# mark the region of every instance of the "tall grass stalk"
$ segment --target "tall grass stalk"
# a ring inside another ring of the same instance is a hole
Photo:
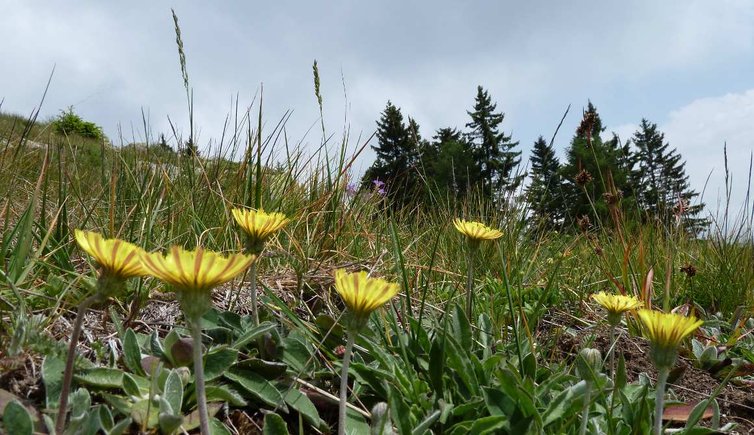
[[[500,255],[503,283],[503,287],[505,291],[507,299],[509,312],[516,348],[519,365],[519,370],[522,375],[525,373],[524,368],[521,344],[519,334],[517,318],[511,293],[511,289],[507,269],[507,263],[505,254],[502,250],[502,245],[498,243],[498,250]]]

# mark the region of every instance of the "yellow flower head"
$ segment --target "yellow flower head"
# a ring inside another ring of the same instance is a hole
[[[368,277],[366,272],[349,273],[342,269],[335,270],[335,288],[343,300],[345,304],[357,321],[364,321],[368,317],[370,313],[383,305],[397,294],[399,290],[399,285],[382,279]]]
[[[141,256],[144,252],[141,248],[125,241],[118,239],[104,239],[101,234],[94,232],[84,231],[77,229],[74,231],[75,239],[80,247],[91,256],[92,256],[102,269],[102,275],[113,279],[124,280],[133,277],[141,276],[147,274],[146,270],[142,267]]]
[[[489,227],[479,222],[466,221],[461,219],[456,218],[453,222],[454,225],[457,230],[471,239],[476,241],[485,240],[494,240],[502,236],[502,232],[498,230]]]
[[[145,253],[142,257],[143,265],[149,274],[173,286],[179,292],[206,292],[219,285],[231,280],[250,266],[257,257],[253,255],[233,254],[225,258],[218,253],[198,248],[193,251],[187,251],[174,245],[166,255],[158,253]]]
[[[235,254],[225,257],[215,252],[198,248],[193,251],[187,251],[174,245],[164,257],[161,253],[146,253],[142,255],[142,262],[148,273],[173,287],[179,299],[182,308],[188,318],[196,320],[208,309],[210,302],[210,292],[212,288],[231,280],[249,267],[255,260],[257,256],[251,255]]]
[[[688,317],[673,313],[664,313],[659,311],[646,309],[642,309],[637,312],[643,326],[643,335],[650,341],[652,350],[652,355],[658,367],[670,368],[674,364],[678,347],[683,339],[695,331],[704,322],[697,319],[693,316]]]
[[[249,244],[250,250],[254,253],[261,252],[264,244],[269,237],[282,228],[290,221],[284,214],[275,212],[271,213],[267,213],[262,210],[250,210],[234,208],[232,212],[234,218],[238,224],[249,237]]]
[[[592,295],[592,298],[608,312],[608,319],[610,323],[614,325],[620,322],[620,317],[621,313],[643,307],[643,303],[634,296],[626,296],[606,293],[601,291],[601,292]]]

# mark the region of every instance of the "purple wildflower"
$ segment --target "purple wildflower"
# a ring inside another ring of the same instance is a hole
[[[385,187],[385,182],[382,181],[377,178],[371,182],[373,183],[377,193],[381,196],[385,196],[386,192]]]
[[[346,192],[347,194],[352,196],[356,194],[357,192],[357,187],[356,183],[351,182],[347,184],[346,188]]]

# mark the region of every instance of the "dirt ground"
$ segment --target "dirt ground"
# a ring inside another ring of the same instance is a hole
[[[607,329],[598,313],[585,310],[586,315],[577,318],[560,309],[553,309],[542,321],[537,332],[537,341],[552,351],[548,357],[552,361],[572,361],[577,352],[586,345],[597,348],[606,356],[610,344]],[[45,403],[40,371],[43,355],[30,355],[8,358],[0,354],[0,390],[5,390],[29,403]],[[725,386],[717,399],[721,412],[721,425],[731,422],[737,423],[735,434],[754,434],[754,394],[752,384],[736,384],[732,382]],[[692,403],[706,399],[721,382],[707,372],[695,368],[687,358],[680,356],[676,371],[679,375],[669,386],[669,394],[677,400]],[[182,316],[178,306],[170,294],[153,295],[140,311],[138,318],[129,325],[139,332],[148,333],[156,329],[164,336],[174,325],[182,323]],[[641,373],[646,373],[653,382],[657,377],[648,355],[648,344],[643,338],[629,336],[624,330],[618,334],[619,343],[616,347],[625,357],[628,381],[636,381]],[[79,342],[79,350],[87,357],[93,357],[92,342],[118,339],[113,327],[106,314],[107,310],[102,307],[87,313],[84,332]],[[237,410],[226,416],[226,422],[241,433],[260,433],[262,416]],[[74,313],[64,313],[47,331],[58,340],[67,340]],[[214,301],[217,307],[228,308],[235,292],[219,288],[214,294]],[[278,294],[290,296],[290,287],[296,284],[287,281],[270,282],[271,287],[286,287]],[[240,301],[235,301],[237,312],[249,306],[246,292],[241,292]]]
[[[571,361],[578,352],[588,342],[590,346],[598,349],[606,356],[610,346],[609,333],[606,325],[598,322],[601,318],[583,319],[579,322],[569,315],[561,312],[553,312],[548,315],[543,327],[539,332],[541,340],[548,336],[556,341],[551,358],[556,361],[565,359]],[[679,401],[687,403],[697,403],[708,398],[721,382],[706,371],[695,368],[689,359],[681,355],[671,375],[671,381],[668,386],[669,394]],[[735,381],[727,384],[717,397],[721,415],[721,426],[734,421],[737,425],[732,434],[754,434],[754,389],[751,384],[737,385]],[[641,373],[646,373],[652,381],[656,381],[657,374],[649,357],[649,346],[647,341],[639,337],[630,337],[625,330],[617,334],[618,342],[615,348],[622,352],[626,363],[627,378],[629,382],[636,381]],[[563,332],[564,328],[568,328],[568,332]]]

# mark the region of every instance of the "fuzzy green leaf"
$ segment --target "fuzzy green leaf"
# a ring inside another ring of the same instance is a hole
[[[204,360],[205,380],[208,381],[215,379],[223,375],[237,360],[238,350],[226,347],[219,347],[213,349],[206,355]]]
[[[6,433],[10,434],[27,435],[31,435],[33,432],[33,422],[31,416],[26,408],[17,401],[13,400],[5,408],[3,415],[3,423]]]
[[[307,422],[307,423],[316,428],[322,430],[327,426],[326,422],[320,418],[317,409],[308,397],[297,389],[294,388],[288,389],[285,395],[285,402],[293,409],[302,415]]]
[[[179,374],[175,370],[171,370],[168,375],[163,390],[163,397],[168,403],[175,414],[179,414],[181,411],[183,396],[183,385]]]
[[[63,374],[65,367],[65,362],[61,359],[54,356],[49,356],[44,359],[42,366],[42,377],[45,387],[46,408],[51,410],[53,409],[57,409],[59,405],[61,392],[62,388]]]
[[[107,389],[122,388],[123,384],[123,378],[124,372],[119,369],[106,368],[102,367],[93,369],[86,370],[74,376],[74,378],[78,383],[97,388]]]
[[[470,352],[473,346],[471,329],[469,321],[463,308],[456,303],[453,308],[451,322],[451,330],[452,334],[455,339],[465,351]]]
[[[130,371],[132,373],[143,376],[146,375],[141,365],[141,361],[142,357],[141,352],[135,332],[130,327],[124,332],[123,343],[123,359],[125,364]]]
[[[283,397],[274,385],[256,373],[245,370],[232,370],[225,373],[225,377],[241,386],[245,391],[266,405],[274,407],[283,403]]]
[[[246,400],[236,391],[227,385],[222,384],[220,385],[209,385],[205,387],[206,399],[208,403],[215,402],[227,402],[231,405],[237,407],[245,407],[247,404]]]
[[[264,422],[263,435],[289,435],[289,430],[288,432],[287,426],[283,418],[279,415],[275,413],[267,413],[264,417]]]
[[[237,349],[241,349],[249,343],[257,339],[266,333],[267,333],[276,328],[275,324],[271,322],[262,322],[259,326],[252,328],[247,331],[237,339],[235,341],[233,344],[233,348]]]

